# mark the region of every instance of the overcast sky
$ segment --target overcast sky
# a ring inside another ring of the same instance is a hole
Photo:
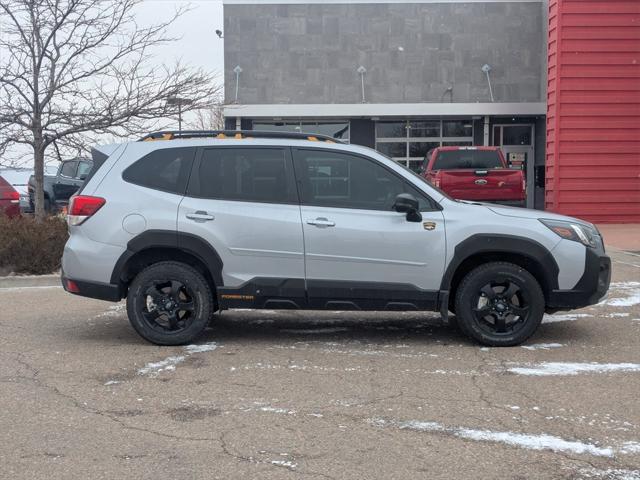
[[[140,9],[140,23],[156,23],[167,18],[177,6],[190,6],[191,10],[176,22],[169,31],[170,35],[181,36],[182,39],[157,54],[159,59],[170,63],[177,58],[181,58],[188,63],[219,74],[222,84],[223,64],[223,41],[214,34],[216,29],[223,30],[223,13],[222,0],[193,0],[189,1],[169,0],[145,0]]]
[[[224,54],[223,45],[224,40],[219,39],[215,33],[216,29],[223,30],[223,11],[222,0],[144,0],[135,14],[140,25],[151,25],[162,21],[170,17],[176,8],[187,6],[191,9],[171,26],[168,32],[168,36],[181,37],[178,41],[163,47],[153,52],[158,63],[172,64],[178,59],[194,67],[203,69],[217,75],[218,82],[223,85]],[[16,145],[5,152],[4,162],[15,160],[22,166],[31,167],[33,163],[31,149],[21,145]]]

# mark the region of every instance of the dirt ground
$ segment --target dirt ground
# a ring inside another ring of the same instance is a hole
[[[71,296],[58,287],[37,286],[0,288],[0,479],[68,479],[201,479],[372,479],[531,478],[640,479],[640,256],[614,251],[614,278],[609,297],[598,306],[546,317],[538,333],[523,348],[484,348],[467,340],[433,314],[388,313],[225,311],[197,345],[185,347],[158,347],[143,342],[128,324],[123,306]]]

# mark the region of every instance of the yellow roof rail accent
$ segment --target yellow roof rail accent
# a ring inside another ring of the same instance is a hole
[[[217,135],[216,138],[222,139],[226,139],[228,137],[223,133],[221,133]]]
[[[165,133],[161,136],[156,138],[150,137],[144,139],[144,141],[149,141],[168,140],[172,140],[173,138],[173,134],[169,133]]]
[[[325,143],[330,143],[335,144],[336,142],[332,140],[327,139],[326,141],[325,139]]]
[[[317,137],[313,136],[309,136],[306,138],[310,141],[318,141]]]
[[[241,133],[236,133],[235,135],[235,139],[243,139],[243,137]]]

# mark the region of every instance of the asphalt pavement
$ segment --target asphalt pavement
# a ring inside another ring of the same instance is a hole
[[[521,348],[484,348],[464,338],[433,314],[395,313],[225,311],[197,344],[185,347],[156,347],[141,340],[129,325],[123,304],[112,304],[68,295],[58,286],[34,285],[0,286],[0,478],[23,479],[300,479],[521,479],[640,479],[640,255],[613,251],[614,280],[608,298],[595,307],[547,316],[538,333]]]

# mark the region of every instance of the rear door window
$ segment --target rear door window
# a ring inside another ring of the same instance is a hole
[[[76,170],[77,168],[78,162],[74,161],[70,161],[63,163],[60,171],[60,175],[66,177],[70,178],[74,178],[76,174]]]
[[[203,198],[238,201],[269,203],[297,203],[297,199],[288,149],[278,147],[272,148],[267,147],[255,148],[221,148],[206,148],[202,154],[199,164],[196,168],[189,187],[189,195]]]
[[[497,151],[475,150],[456,150],[454,151],[442,151],[438,153],[432,170],[467,169],[489,169],[504,168]]]
[[[83,178],[86,179],[90,172],[92,167],[92,164],[88,162],[80,162],[78,166],[76,177],[77,178],[82,180]]]
[[[195,148],[169,148],[156,150],[146,155],[127,168],[123,173],[123,179],[130,183],[153,189],[182,195],[185,191],[196,150]]]

